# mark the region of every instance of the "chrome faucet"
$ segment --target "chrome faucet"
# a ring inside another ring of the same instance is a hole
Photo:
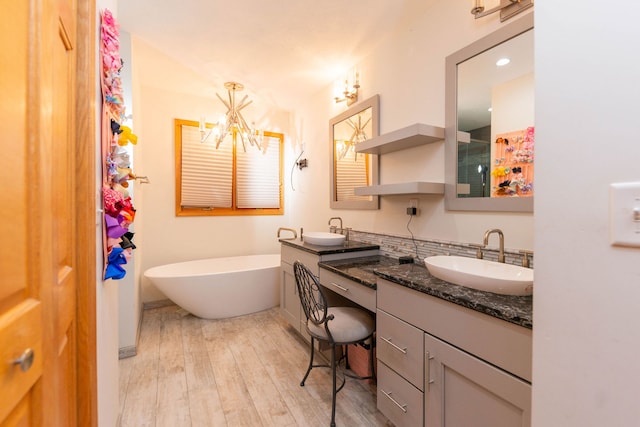
[[[280,238],[280,235],[282,231],[289,231],[293,233],[293,237],[292,238],[282,239],[283,240],[295,240],[297,237],[297,231],[291,228],[281,227],[277,229],[277,238]]]
[[[340,224],[339,230],[340,228],[341,232],[343,228],[343,225],[341,217],[333,217],[329,219],[328,224],[330,227],[330,232],[336,232],[336,227],[331,225],[331,222],[336,219],[339,220]]]
[[[499,229],[490,229],[485,232],[484,239],[484,245],[486,246],[488,243],[489,236],[493,233],[497,233],[499,237],[499,249],[498,262],[504,263],[505,261],[504,248],[504,236],[503,232]]]

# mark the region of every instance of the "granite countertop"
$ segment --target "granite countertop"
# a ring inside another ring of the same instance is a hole
[[[379,245],[375,245],[356,241],[348,241],[343,244],[334,246],[328,246],[316,245],[304,242],[298,239],[294,240],[286,239],[279,239],[281,244],[288,246],[318,255],[323,255],[341,253],[370,250],[376,250],[380,248]]]
[[[378,256],[373,256],[331,261],[325,261],[318,264],[320,267],[373,289],[376,289],[377,275],[373,272],[378,268],[388,266],[398,265],[398,260],[388,257],[376,255]]]
[[[343,260],[320,262],[319,266],[370,287],[375,288],[375,280],[379,277],[409,288],[506,321],[532,330],[532,296],[509,296],[480,291],[449,283],[436,278],[430,274],[423,264],[399,264],[397,259],[381,256],[375,256]]]

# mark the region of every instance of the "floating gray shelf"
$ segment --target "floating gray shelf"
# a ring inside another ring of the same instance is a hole
[[[361,196],[372,195],[393,195],[416,194],[444,194],[444,183],[426,182],[408,182],[404,183],[390,184],[375,185],[363,187],[356,187],[354,190],[355,195]]]
[[[418,123],[409,126],[362,142],[356,145],[356,152],[372,154],[384,154],[428,144],[439,141],[444,140],[444,128]]]

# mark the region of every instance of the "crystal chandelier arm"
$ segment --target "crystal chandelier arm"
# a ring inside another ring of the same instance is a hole
[[[247,132],[249,141],[251,144],[256,146],[261,149],[261,145],[255,137],[255,134],[254,134],[252,129],[247,124],[244,118],[241,114],[238,114],[239,117],[241,122],[241,125],[246,132]]]
[[[246,152],[245,136],[243,132],[240,132],[240,137],[244,153],[245,152]]]
[[[216,143],[216,150],[228,134],[232,124],[231,115],[229,110],[225,116],[225,123],[221,130],[219,135],[217,136]]]
[[[356,138],[359,132],[357,131],[359,130],[354,128],[353,132],[350,137],[348,141],[351,146],[351,144],[355,145]]]
[[[231,109],[231,105],[226,101],[217,93],[216,94],[216,95],[219,99],[225,106],[230,112]]]
[[[372,118],[370,116],[365,123],[361,126],[361,130],[364,131],[364,128],[368,125]]]
[[[245,101],[248,97],[246,94],[239,104],[235,107],[235,111],[239,111],[241,110],[252,103],[253,101],[251,100],[245,104]]]

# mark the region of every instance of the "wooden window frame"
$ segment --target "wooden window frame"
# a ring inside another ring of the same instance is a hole
[[[236,177],[236,152],[237,146],[235,143],[233,148],[232,185],[232,208],[185,207],[181,205],[182,193],[182,126],[188,126],[199,127],[199,122],[195,121],[180,119],[174,119],[175,167],[175,213],[177,217],[190,216],[244,216],[267,215],[284,215],[284,195],[283,174],[284,152],[284,134],[270,131],[264,131],[264,137],[278,138],[279,142],[279,208],[238,208],[236,190],[237,190]]]

